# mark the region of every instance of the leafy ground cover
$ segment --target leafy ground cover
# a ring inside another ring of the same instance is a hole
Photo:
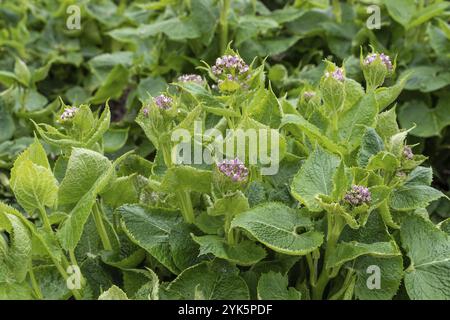
[[[9,1],[0,5],[1,42],[0,61],[0,299],[450,299],[449,178],[449,50],[448,3],[441,1],[374,1],[381,9],[381,30],[367,29],[366,1],[233,1],[193,0],[189,1],[92,1],[79,3],[81,27],[70,31],[67,26],[69,0],[61,3],[51,1],[29,2]],[[235,158],[235,150],[220,147],[240,140],[236,130],[265,132],[258,141],[269,141],[270,161],[252,161],[252,153],[260,153],[262,147],[244,143],[245,156]],[[172,138],[181,132],[189,137],[188,159],[198,149],[211,160],[185,164],[174,161],[173,151],[180,141]],[[275,174],[264,174],[269,165],[277,168]],[[224,134],[219,144],[210,132]],[[197,128],[205,132],[199,142]]]

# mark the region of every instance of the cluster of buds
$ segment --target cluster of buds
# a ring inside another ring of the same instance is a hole
[[[371,194],[368,188],[363,186],[353,185],[351,190],[344,195],[344,200],[348,203],[353,206],[358,206],[364,204],[369,204],[371,200]]]
[[[408,160],[412,160],[414,156],[413,152],[412,151],[411,147],[407,146],[405,146],[403,150],[403,156]]]
[[[395,66],[392,62],[389,56],[383,53],[369,53],[363,60],[363,57],[360,58],[361,67],[363,71],[367,86],[368,90],[374,90],[379,87],[384,83],[386,77],[392,75],[393,71],[394,73]]]
[[[153,100],[157,107],[158,107],[161,109],[167,110],[170,109],[171,106],[173,101],[172,98],[169,97],[165,95],[161,94],[153,99]]]
[[[331,77],[340,82],[344,82],[345,78],[343,69],[341,68],[337,68],[336,70],[332,72],[328,72],[328,70],[325,74],[326,79],[327,78]]]
[[[224,55],[224,56],[217,58],[215,65],[211,67],[212,73],[218,78],[217,80],[218,88],[222,91],[234,91],[242,87],[246,88],[248,86],[246,82],[250,77],[249,70],[249,66],[245,63],[243,59],[236,55]]]
[[[236,159],[230,160],[226,159],[218,163],[217,162],[217,166],[218,170],[235,182],[242,182],[246,180],[248,176],[249,172],[248,168],[239,159],[235,158]]]
[[[177,80],[180,82],[184,83],[193,82],[199,84],[203,84],[204,80],[203,79],[200,75],[194,74],[186,74],[179,76]]]
[[[249,67],[243,60],[243,59],[238,56],[224,55],[224,56],[217,58],[214,66],[212,66],[212,71],[216,76],[229,73],[236,74],[236,73],[240,74],[244,74],[249,71]]]
[[[68,107],[70,108],[65,108],[65,109],[61,115],[60,116],[60,120],[63,121],[65,121],[74,118],[75,114],[77,113],[78,109],[77,107]]]
[[[370,65],[375,61],[378,56],[389,71],[392,71],[393,67],[391,60],[389,56],[384,54],[384,53],[379,54],[375,53],[371,53],[373,54],[369,54],[364,60],[364,64],[366,65]]]

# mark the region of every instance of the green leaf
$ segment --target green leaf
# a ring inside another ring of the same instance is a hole
[[[109,99],[115,99],[120,98],[124,89],[128,84],[129,72],[127,68],[120,64],[117,64],[108,75],[102,84],[98,89],[95,94],[89,101],[94,104],[99,104],[104,102]]]
[[[321,130],[306,120],[301,116],[292,114],[288,114],[283,117],[280,127],[286,126],[288,130],[298,137],[303,137],[303,131],[311,139],[318,142],[322,146],[327,149],[333,152],[340,153],[344,153],[345,149],[335,143],[323,134]]]
[[[398,168],[400,164],[396,156],[395,156],[391,153],[384,151],[382,151],[375,155],[370,158],[367,165],[367,169],[370,170],[377,170],[379,169],[391,172],[392,171],[394,171]]]
[[[291,255],[304,255],[319,247],[323,241],[323,234],[313,230],[313,225],[310,219],[301,215],[299,211],[288,207],[280,203],[270,203],[270,202],[255,207],[248,211],[239,214],[231,223],[231,228],[242,228],[248,232],[259,241],[275,251]]]
[[[376,116],[378,112],[378,107],[373,93],[369,93],[364,96],[355,106],[341,114],[338,121],[338,133],[339,139],[342,144],[346,145],[349,151],[352,151],[357,148],[361,141],[363,134],[367,127],[370,127],[374,124]]]
[[[62,277],[55,266],[40,265],[33,267],[33,271],[35,275],[36,281],[38,284],[44,299],[55,300],[65,300],[69,298],[71,294],[67,286],[66,280]]]
[[[9,240],[9,247],[8,245],[3,249],[0,243],[0,283],[4,282],[11,283],[19,283],[25,280],[31,261],[31,251],[32,247],[31,242],[31,236],[27,227],[15,216],[5,211],[5,207],[1,206],[0,209],[0,216],[7,219],[9,223],[10,230],[8,231],[10,239]],[[4,224],[0,225],[0,229],[4,229]]]
[[[394,107],[386,111],[381,113],[377,115],[377,123],[376,130],[385,143],[389,142],[391,137],[398,133],[400,131],[397,122],[396,108]]]
[[[250,241],[245,240],[237,244],[231,245],[227,244],[224,239],[216,235],[196,236],[192,235],[192,239],[200,245],[200,255],[213,254],[214,256],[242,266],[250,266],[255,264],[266,257],[266,252],[263,248]]]
[[[98,300],[129,300],[126,294],[118,287],[114,285],[111,287],[106,291],[101,294],[98,298]]]
[[[375,155],[384,149],[384,143],[381,138],[373,128],[367,128],[364,134],[359,152],[358,153],[358,165],[362,167],[366,167],[369,162],[369,158]]]
[[[364,243],[360,243],[356,241],[346,242],[339,242],[335,250],[329,257],[326,262],[327,268],[331,268],[339,266],[346,262],[353,260],[363,255],[368,255],[378,257],[389,257],[401,255],[400,251],[394,240],[387,242],[376,242],[368,244]]]
[[[358,258],[353,267],[356,273],[355,296],[361,300],[387,300],[391,299],[396,295],[403,277],[403,264],[402,257],[398,256],[387,258],[374,257],[372,256],[366,255]],[[378,267],[380,272],[380,288],[372,287],[374,281],[370,277],[377,277]]]
[[[113,164],[106,168],[92,185],[78,201],[69,214],[69,217],[64,221],[57,234],[63,248],[67,250],[74,250],[76,247],[82,235],[84,226],[88,219],[91,211],[96,201],[97,195],[103,191],[115,172],[116,166],[129,154],[125,154],[114,161]],[[80,149],[75,149],[72,151],[77,153],[73,156],[76,158],[82,155],[82,158],[86,155],[89,155],[83,159],[89,159],[92,157],[99,161],[98,155],[93,154],[90,150]],[[76,190],[76,184],[71,186],[72,190]],[[81,184],[84,188],[87,184]],[[76,181],[73,177],[71,181]],[[70,166],[70,158],[69,160],[69,168]]]
[[[176,265],[173,256],[176,254],[182,255],[186,253],[174,251],[173,253],[170,244],[170,235],[182,222],[182,215],[177,211],[159,208],[148,208],[138,205],[125,205],[117,209],[122,218],[122,225],[124,230],[132,242],[143,248],[148,252],[173,273],[178,274],[179,270]]]
[[[104,203],[109,205],[114,208],[116,208],[124,204],[131,203],[138,203],[138,191],[136,185],[136,175],[127,176],[119,177],[112,182],[101,194]]]
[[[442,88],[446,86],[450,83],[450,73],[447,67],[436,64],[432,65],[422,65],[415,67],[410,68],[409,70],[412,74],[405,85],[405,89],[410,90],[419,90],[422,92],[429,92],[437,90]]]
[[[375,249],[379,246],[387,249],[387,255],[371,255],[370,253],[359,256],[351,263],[346,265],[356,272],[355,294],[357,298],[365,300],[370,299],[391,299],[397,292],[403,277],[403,263],[401,253],[398,247],[388,232],[382,218],[379,213],[380,208],[371,213],[365,226],[355,230],[346,227],[341,235],[341,243],[351,243],[352,240],[365,245],[369,249]],[[379,288],[373,287],[377,279],[380,279]],[[388,253],[391,247],[392,252]],[[349,248],[351,252],[354,249]],[[361,248],[354,251],[359,251]]]
[[[90,150],[78,148],[73,148],[67,167],[65,176],[61,183],[58,195],[58,201],[60,205],[76,203],[89,191],[103,174],[111,168],[111,162],[105,157],[99,153]]]
[[[381,87],[375,90],[375,98],[378,104],[379,111],[381,111],[385,109],[395,101],[400,94],[404,88],[408,79],[408,75],[404,76],[402,76],[402,77],[394,86],[388,87]]]
[[[450,240],[449,235],[440,230],[430,222],[417,215],[411,215],[402,223],[400,231],[402,245],[411,261],[410,265],[405,271],[405,287],[410,298],[414,300],[450,300]]]
[[[288,288],[288,277],[281,274],[273,272],[261,274],[258,284],[257,288],[258,300],[301,300],[301,293],[294,288]]]
[[[390,207],[396,210],[401,211],[408,211],[421,208],[425,208],[431,202],[445,196],[442,192],[431,187],[425,185],[415,184],[410,184],[406,183],[405,185],[398,188],[394,189],[391,195],[389,203]]]
[[[271,87],[268,89],[261,87],[255,94],[246,109],[248,113],[253,119],[270,127],[277,129],[281,123],[282,113],[281,106],[277,98],[273,92]]]
[[[19,158],[15,163],[12,171],[11,182],[11,188],[14,192],[16,198],[19,203],[28,213],[32,214],[37,209],[42,210],[45,206],[49,207],[53,207],[57,199],[58,185],[56,180],[50,170],[34,163],[30,160],[26,160],[23,158]]]
[[[212,175],[210,171],[202,170],[189,166],[176,166],[168,169],[165,174],[161,183],[161,191],[167,192],[186,191],[195,191],[203,193],[207,193],[211,191]]]
[[[105,153],[113,153],[117,151],[123,147],[127,141],[128,137],[129,128],[124,128],[126,129],[110,129],[105,133],[103,137],[104,149]]]
[[[16,58],[16,60],[14,68],[14,72],[16,75],[19,82],[27,88],[30,84],[31,75],[29,70],[26,64],[20,58]]]
[[[317,146],[315,150],[308,158],[302,166],[298,173],[294,177],[291,186],[291,192],[294,197],[311,211],[321,211],[321,207],[315,198],[319,195],[331,195],[333,188],[333,178],[338,168],[340,161],[338,157],[325,151],[321,147]]]
[[[164,33],[166,35],[172,40],[181,40],[198,38],[200,36],[200,32],[196,25],[190,20],[180,19],[177,17],[166,20],[155,22],[151,24],[141,24],[137,30],[139,37],[143,38],[147,38],[155,35],[160,33]]]
[[[412,129],[410,133],[415,136],[422,137],[426,137],[439,136],[443,128],[450,125],[450,104],[448,99],[441,98],[436,107],[432,109],[427,107],[427,105],[422,101],[409,101],[404,104],[400,110],[399,115],[399,120],[402,128],[410,128],[416,125],[416,127]]]
[[[35,299],[32,289],[28,282],[23,282],[21,283],[0,283],[0,300],[31,300]]]
[[[406,28],[416,11],[416,3],[408,0],[398,0],[394,1],[384,0],[384,3],[391,17]]]
[[[208,300],[245,300],[249,299],[249,290],[244,280],[238,275],[239,271],[236,267],[221,261],[215,260],[211,262],[204,262],[184,270],[175,280],[171,282],[167,288],[168,293],[176,299],[182,299],[191,300],[195,299]]]
[[[214,216],[224,215],[232,217],[239,213],[246,211],[250,208],[248,200],[242,192],[238,191],[236,193],[230,194],[225,195],[223,198],[216,200],[212,207],[209,207],[207,210],[208,214]]]

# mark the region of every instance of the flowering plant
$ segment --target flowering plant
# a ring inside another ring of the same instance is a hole
[[[277,98],[265,81],[263,67],[249,67],[238,54],[231,51],[206,70],[219,85],[219,90],[212,89],[200,75],[181,78],[164,93],[144,101],[136,120],[157,152],[152,162],[136,153],[126,153],[112,161],[103,155],[103,135],[108,130],[110,117],[108,105],[101,114],[84,105],[70,107],[63,105],[59,114],[60,126],[36,125],[37,138],[17,159],[11,171],[11,188],[20,207],[16,208],[0,203],[0,292],[8,297],[37,298],[115,299],[203,299],[207,297],[218,299],[390,299],[399,295],[401,285],[411,299],[449,299],[450,293],[446,287],[449,249],[448,220],[437,226],[429,219],[425,208],[433,201],[446,195],[431,187],[432,169],[421,165],[426,159],[405,143],[408,130],[399,130],[393,104],[405,83],[402,78],[393,87],[373,86],[366,72],[366,88],[346,75],[346,69],[329,62],[320,83],[295,100]],[[212,153],[210,162],[181,162],[174,156],[180,143],[198,148],[202,154],[212,146],[212,134],[199,141],[195,123],[220,133],[232,128],[219,145],[238,139],[239,130],[261,130],[278,139],[270,141],[273,153],[277,153],[277,172],[265,176],[263,160],[251,161],[267,136],[258,136],[257,147],[242,141],[244,157],[230,157],[234,148]],[[67,270],[79,270],[79,282],[68,287],[71,276]],[[123,276],[123,284],[108,273],[111,268]],[[364,65],[385,61],[380,54]],[[92,272],[102,274],[105,283],[99,284]],[[45,285],[49,280],[57,290],[49,291]],[[186,140],[180,132],[190,134]],[[224,285],[231,290],[220,290]]]

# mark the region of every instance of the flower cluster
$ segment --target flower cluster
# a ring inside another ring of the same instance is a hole
[[[371,200],[371,194],[368,188],[363,186],[353,185],[351,191],[347,192],[344,198],[344,200],[348,203],[353,206],[358,206],[364,204],[369,204]]]
[[[384,64],[388,70],[388,71],[392,71],[393,67],[391,60],[389,56],[384,54],[384,53],[379,54],[375,53],[371,53],[373,54],[369,54],[364,60],[364,64],[367,65],[369,65],[373,63],[376,59],[379,56],[381,60]]]
[[[243,60],[243,59],[238,56],[224,55],[224,56],[217,58],[214,66],[212,66],[212,72],[216,75],[221,75],[225,73],[230,73],[234,74],[236,73],[243,74],[249,71],[249,67]],[[233,70],[235,72],[229,72]]]
[[[403,156],[408,160],[412,160],[414,156],[413,152],[412,151],[411,147],[407,146],[405,146],[403,150]]]
[[[194,74],[186,74],[179,76],[177,80],[179,81],[178,82],[186,83],[189,82],[193,82],[198,84],[202,84],[203,83],[203,79],[200,75]]]
[[[342,82],[346,79],[345,78],[344,73],[342,68],[337,68],[336,70],[330,73],[331,72],[326,72],[325,75],[326,78],[329,78],[330,76],[336,80]]]
[[[61,121],[65,121],[73,118],[78,110],[78,108],[76,107],[68,107],[70,108],[65,108],[64,112],[61,114],[60,119]]]
[[[168,108],[169,110],[173,101],[172,98],[169,97],[165,95],[161,94],[153,99],[154,103],[161,109],[167,110]]]
[[[228,160],[226,159],[218,163],[217,162],[217,166],[218,170],[236,182],[241,182],[246,180],[248,176],[249,172],[248,169],[239,159],[235,158],[234,160]]]

